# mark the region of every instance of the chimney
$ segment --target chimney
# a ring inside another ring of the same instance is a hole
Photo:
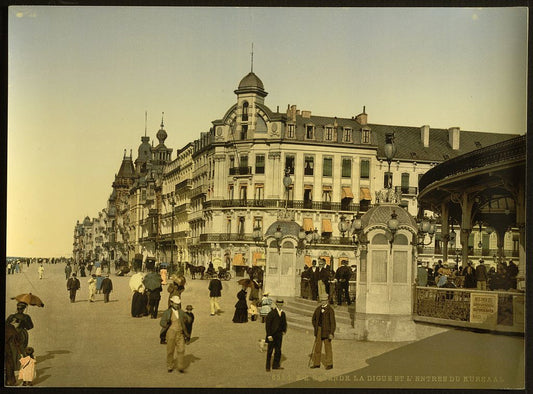
[[[302,117],[305,118],[310,118],[311,116],[311,111],[303,110],[302,111]]]
[[[287,112],[287,117],[292,121],[296,121],[296,116],[299,111],[297,111],[297,106],[295,105],[288,105]]]
[[[458,127],[453,127],[448,129],[449,141],[449,145],[450,145],[452,149],[457,150],[459,149],[460,143],[460,128]]]
[[[355,119],[358,123],[362,125],[366,125],[367,123],[367,115],[365,111],[365,105],[363,108],[363,112],[355,117]]]
[[[423,144],[424,147],[429,147],[429,135],[430,127],[429,125],[425,125],[421,127],[421,140]]]

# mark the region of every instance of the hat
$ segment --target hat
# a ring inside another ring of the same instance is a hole
[[[188,310],[193,310],[193,306],[191,305],[187,305],[186,308],[186,310],[190,311]]]
[[[284,300],[282,299],[276,299],[275,303],[278,304],[283,304],[284,302]]]
[[[96,277],[96,274],[93,274],[90,276],[95,277]]]
[[[72,273],[73,278],[74,277],[78,275],[74,272],[75,273]]]
[[[269,296],[269,293],[268,292],[264,292],[263,295],[264,296]]]
[[[170,301],[176,304],[181,304],[181,300],[179,296],[172,296],[170,299]]]
[[[321,294],[319,298],[320,301],[327,301],[329,298],[327,294]]]
[[[325,263],[326,262],[322,259],[320,259],[318,263],[320,265],[324,265]]]
[[[28,304],[24,302],[18,302],[17,304],[17,308],[22,307],[22,308],[26,308]]]
[[[32,347],[27,347],[25,350],[26,355],[32,355],[34,352],[34,348]]]
[[[346,260],[342,260],[341,263],[343,265],[348,265],[348,261]]]

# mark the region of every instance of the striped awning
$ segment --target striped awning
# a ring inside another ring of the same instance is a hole
[[[329,219],[322,219],[322,232],[325,233],[332,233],[332,227],[331,220]]]
[[[314,229],[313,222],[311,218],[304,218],[303,221],[303,225],[304,231],[313,231]]]
[[[371,200],[371,194],[369,188],[365,187],[361,187],[360,190],[360,200]]]
[[[239,253],[238,253],[234,255],[233,260],[233,265],[236,266],[241,266],[245,265],[244,262],[243,258],[243,254]]]
[[[261,252],[254,252],[252,256],[253,263],[252,261],[252,263],[254,266],[259,265],[264,266],[266,262],[265,254]]]
[[[305,265],[307,265],[309,267],[313,266],[312,265],[312,257],[308,255],[305,255],[304,257],[304,261]]]
[[[353,191],[352,193],[351,187],[345,186],[342,187],[341,199],[348,198],[354,199]]]

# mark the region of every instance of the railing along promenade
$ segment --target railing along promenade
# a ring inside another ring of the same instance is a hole
[[[421,178],[419,182],[419,192],[421,193],[427,187],[433,183],[454,175],[456,175],[489,165],[499,163],[503,163],[521,159],[525,159],[526,151],[526,136],[524,135],[506,141],[473,151],[457,157],[450,159],[427,171]]]
[[[525,327],[525,293],[516,291],[485,291],[472,289],[427,287],[414,286],[413,320],[423,322],[478,329],[514,333],[524,333]]]

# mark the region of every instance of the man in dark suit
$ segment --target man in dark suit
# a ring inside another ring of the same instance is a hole
[[[272,365],[272,369],[284,369],[280,366],[281,354],[282,338],[287,329],[287,325],[285,312],[281,310],[284,302],[280,299],[277,299],[275,305],[266,317],[265,323],[266,333],[266,342],[268,343],[266,365],[266,371],[270,371],[271,367],[271,359],[272,353],[274,350],[274,359]]]
[[[312,265],[309,269],[309,273],[308,273],[310,281],[311,299],[314,300],[318,300],[318,288],[319,274],[316,260],[312,260]]]
[[[312,363],[311,368],[320,368],[322,343],[324,343],[325,353],[325,359],[324,361],[326,369],[333,369],[333,359],[331,341],[334,337],[334,333],[336,328],[335,313],[329,304],[327,294],[322,294],[320,298],[320,305],[315,310],[312,317],[312,322],[314,329],[315,341],[312,356]]]

